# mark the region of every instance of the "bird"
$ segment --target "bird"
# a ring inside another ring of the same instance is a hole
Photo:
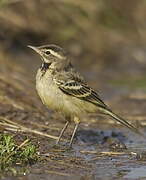
[[[70,59],[67,52],[62,48],[57,45],[51,44],[46,45],[36,46],[27,45],[27,46],[36,52],[36,53],[40,55],[42,61],[42,65],[38,70],[36,76],[36,90],[42,101],[42,103],[50,109],[60,112],[65,116],[66,122],[58,137],[56,144],[58,144],[62,137],[70,122],[74,119],[75,125],[69,144],[70,148],[72,146],[73,140],[80,123],[83,118],[87,116],[88,113],[101,113],[109,116],[123,125],[127,127],[136,133],[143,134],[137,128],[126,120],[115,113],[105,104],[98,94],[94,89],[90,87],[83,77],[77,72]]]

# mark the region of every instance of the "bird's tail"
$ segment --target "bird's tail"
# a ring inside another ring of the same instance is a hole
[[[105,108],[107,109],[104,109],[104,114],[108,115],[115,119],[115,120],[119,122],[123,125],[129,128],[130,129],[134,132],[144,137],[145,135],[141,132],[133,125],[131,124],[121,117],[113,112],[109,109]]]

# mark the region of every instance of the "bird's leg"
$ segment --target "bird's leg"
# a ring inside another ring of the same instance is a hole
[[[65,125],[61,131],[61,132],[56,142],[57,145],[59,143],[61,138],[63,135],[69,124],[69,121],[67,121]]]
[[[77,117],[74,117],[75,124],[76,124],[74,129],[72,135],[69,145],[69,147],[71,147],[73,142],[74,137],[79,125],[80,121],[81,120]]]

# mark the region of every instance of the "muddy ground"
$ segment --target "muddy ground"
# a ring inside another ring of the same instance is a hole
[[[14,135],[18,142],[18,144],[24,140],[27,137],[37,146],[39,155],[44,158],[44,160],[32,165],[24,167],[18,166],[15,167],[15,172],[6,174],[1,173],[1,179],[8,180],[37,180],[41,179],[52,180],[62,179],[81,180],[87,180],[102,179],[106,180],[115,179],[146,179],[146,140],[128,129],[118,124],[108,117],[94,115],[83,120],[78,131],[72,148],[68,150],[68,141],[62,141],[60,146],[55,146],[55,139],[47,137],[30,132],[24,132],[3,126],[0,126],[0,131]],[[61,116],[43,106],[36,93],[35,86],[35,74],[37,69],[40,65],[39,57],[31,54],[29,49],[19,58],[13,57],[13,60],[6,57],[1,56],[0,61],[0,119],[6,118],[22,125],[25,127],[42,132],[49,135],[58,136],[61,129],[66,121]],[[101,96],[110,107],[130,122],[141,129],[141,131],[145,132],[146,118],[146,105],[145,86],[140,86],[137,82],[141,81],[141,84],[144,84],[142,79],[138,80],[131,77],[126,77],[123,72],[119,73],[111,71],[107,68],[97,73],[95,69],[87,67],[81,69],[82,73],[94,88],[99,90]],[[65,134],[64,139],[69,141],[74,126],[73,122]]]

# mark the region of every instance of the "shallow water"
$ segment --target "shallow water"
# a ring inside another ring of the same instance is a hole
[[[126,173],[128,174],[123,177],[125,178],[133,179],[136,178],[146,178],[146,166],[142,166],[144,167],[130,168],[130,172],[128,173]]]

